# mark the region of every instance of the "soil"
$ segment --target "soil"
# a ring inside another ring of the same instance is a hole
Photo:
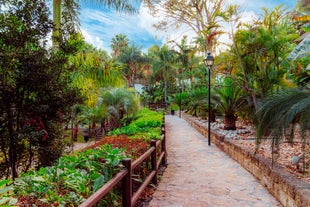
[[[279,148],[279,153],[272,155],[271,139],[266,139],[262,141],[258,148],[257,148],[254,138],[255,136],[255,131],[243,134],[239,134],[238,138],[233,138],[238,144],[247,149],[253,152],[257,149],[256,152],[268,159],[280,165],[286,169],[286,170],[297,178],[309,183],[310,185],[310,142],[306,146],[306,152],[304,158],[303,156],[302,147],[302,143],[298,131],[295,132],[295,138],[293,143],[284,142],[280,143]],[[298,161],[295,165],[293,162],[297,157]],[[244,128],[244,126],[237,127],[240,129]],[[308,130],[308,136],[310,136],[310,132]],[[254,129],[254,126],[251,127]]]
[[[92,145],[91,145],[84,149],[92,148],[96,148],[94,147],[106,144],[110,144],[115,148],[124,148],[126,157],[130,157],[134,160],[143,154],[149,147],[150,146],[150,142],[142,139],[130,139],[126,136],[124,135],[120,135],[122,136],[107,136],[98,141],[97,141]]]

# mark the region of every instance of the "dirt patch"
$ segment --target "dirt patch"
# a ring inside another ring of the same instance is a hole
[[[92,145],[86,147],[85,149],[91,148],[95,148],[96,146],[100,146],[106,144],[110,144],[115,148],[124,148],[125,150],[125,154],[126,156],[131,158],[134,160],[143,154],[149,147],[150,146],[150,142],[142,139],[129,139],[126,135],[122,135],[120,136],[107,136],[98,141],[97,141]]]
[[[297,178],[309,183],[310,185],[310,174],[309,170],[310,164],[310,157],[308,152],[305,156],[303,161],[302,150],[302,145],[300,141],[297,140],[293,143],[280,143],[280,150],[278,154],[274,156],[274,161],[284,167],[286,170]],[[258,148],[257,153],[258,153],[271,161],[272,157],[271,140],[266,140],[261,143]],[[236,140],[237,143],[248,149],[253,152],[256,150],[255,140],[247,140],[245,137],[244,139]],[[305,164],[306,171],[304,174],[302,171]],[[295,159],[299,159],[298,163],[294,163]]]

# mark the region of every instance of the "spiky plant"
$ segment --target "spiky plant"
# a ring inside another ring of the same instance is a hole
[[[232,79],[228,77],[224,77],[223,79],[219,81],[219,83],[218,87],[214,89],[214,93],[212,97],[213,102],[217,103],[216,104],[216,108],[224,117],[224,129],[229,130],[236,130],[237,112],[247,105],[247,101],[246,98],[242,92],[242,90],[235,84],[234,83]]]
[[[303,156],[305,156],[306,152],[306,148],[307,144],[310,144],[310,135],[309,131],[310,125],[310,90],[294,89],[287,89],[278,92],[267,98],[264,102],[260,108],[256,113],[258,122],[257,125],[257,137],[256,139],[257,149],[263,138],[271,138],[271,145],[273,154],[273,158],[278,152],[279,148],[279,144],[283,141],[287,141],[293,144],[294,138],[294,133],[299,127],[299,132],[301,137]]]

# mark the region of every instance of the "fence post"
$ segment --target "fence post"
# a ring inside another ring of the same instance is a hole
[[[122,162],[125,167],[128,171],[127,175],[124,177],[122,185],[123,190],[122,195],[122,201],[123,207],[132,207],[132,181],[131,176],[132,178],[131,160],[130,158],[126,158],[122,160]]]
[[[157,161],[157,153],[156,140],[151,140],[151,147],[155,147],[155,149],[152,153],[151,156],[151,160],[152,170],[155,171],[155,174],[153,178],[152,179],[153,184],[157,185],[158,182],[157,177],[158,177],[157,174],[158,176]]]
[[[163,137],[162,141],[162,145],[161,149],[162,147],[162,152],[164,152],[164,156],[162,161],[162,165],[165,166],[167,166],[167,157],[166,142],[166,135],[165,124],[162,128]]]

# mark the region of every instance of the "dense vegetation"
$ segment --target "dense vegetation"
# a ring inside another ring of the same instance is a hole
[[[33,170],[27,173],[24,173],[18,178],[13,181],[9,179],[0,181],[0,205],[6,204],[27,205],[35,204],[38,206],[77,206],[113,177],[118,171],[122,169],[121,161],[125,156],[124,149],[115,148],[110,145],[101,145],[93,149],[89,149],[60,157],[52,167],[42,167],[38,170]],[[163,116],[162,112],[153,112],[148,109],[142,109],[137,116],[136,120],[129,125],[136,126],[135,132],[130,131],[130,136],[141,139],[161,138],[161,129]],[[115,189],[101,201],[99,205],[108,206],[121,206],[121,197],[118,189]],[[150,129],[149,133],[145,132]]]
[[[61,140],[62,134],[62,124],[66,119],[71,110],[70,106],[79,100],[77,90],[70,86],[70,74],[73,69],[67,64],[69,55],[74,54],[76,46],[78,42],[74,40],[74,34],[69,34],[59,41],[59,50],[47,49],[47,38],[53,27],[52,23],[48,18],[49,13],[47,8],[44,3],[39,3],[32,1],[13,1],[6,10],[0,13],[0,68],[1,74],[0,85],[0,114],[1,118],[0,123],[1,128],[0,133],[1,146],[0,159],[0,176],[16,178],[19,173],[27,171],[33,167],[38,165],[42,165],[46,166],[51,164],[62,155],[65,145]]]
[[[54,1],[54,21],[49,19],[50,14],[45,1],[15,0],[0,0],[0,149],[0,177],[5,179],[0,186],[10,185],[16,178],[16,184],[20,184],[19,188],[7,187],[5,192],[0,191],[9,197],[13,192],[22,195],[40,196],[46,194],[47,201],[63,205],[70,202],[74,205],[93,192],[109,178],[119,166],[108,161],[111,153],[118,157],[121,151],[115,151],[107,146],[100,151],[90,151],[76,155],[80,158],[64,156],[60,158],[68,148],[64,133],[65,128],[72,130],[71,144],[77,140],[77,135],[81,127],[85,128],[84,138],[93,138],[97,136],[126,134],[132,138],[160,139],[162,115],[145,109],[139,111],[141,105],[152,108],[171,109],[180,109],[192,115],[215,121],[217,117],[223,117],[226,129],[235,131],[237,119],[245,119],[257,125],[257,145],[264,138],[270,137],[273,152],[278,152],[279,142],[286,140],[294,142],[294,132],[299,129],[304,154],[309,154],[310,92],[309,51],[305,51],[309,46],[299,39],[309,32],[309,20],[301,17],[308,11],[309,6],[305,0],[298,1],[295,12],[285,10],[282,6],[271,9],[263,8],[261,18],[242,22],[239,5],[225,5],[225,0],[173,1],[159,1],[160,9],[156,9],[150,0],[146,2],[154,15],[164,15],[172,22],[160,22],[155,26],[159,29],[187,24],[197,35],[191,40],[185,35],[180,42],[172,40],[161,46],[155,45],[150,47],[146,53],[142,53],[140,45],[131,42],[124,34],[117,34],[111,41],[113,55],[86,43],[82,35],[77,31],[79,6],[78,1]],[[230,27],[231,44],[217,54],[214,65],[208,69],[203,63],[203,53],[210,52],[214,55],[219,43],[218,39],[224,32],[221,22],[227,23]],[[134,14],[136,10],[126,1],[107,1],[107,6]],[[111,173],[103,179],[102,175],[88,171],[92,161],[98,167],[106,167]],[[143,90],[140,95],[133,88],[136,83],[143,85]],[[105,154],[103,158],[93,161],[90,157],[98,157],[97,153]],[[57,195],[66,186],[71,190],[64,191],[64,198]],[[61,165],[64,160],[73,160],[73,164]],[[55,177],[47,178],[44,174],[55,172]],[[3,198],[2,202],[17,201],[13,198]],[[211,96],[209,97],[207,85],[211,81]],[[53,47],[48,45],[53,30]],[[50,182],[46,179],[60,180],[64,183]],[[74,186],[80,190],[67,194],[73,189],[69,188]],[[99,164],[104,159],[108,166]],[[196,22],[187,21],[194,16]],[[211,116],[207,117],[207,110],[211,110]],[[74,174],[60,174],[66,171]],[[82,166],[81,170],[72,166]],[[209,106],[207,99],[212,98]],[[81,164],[78,159],[84,160]],[[71,178],[76,176],[77,180]]]

